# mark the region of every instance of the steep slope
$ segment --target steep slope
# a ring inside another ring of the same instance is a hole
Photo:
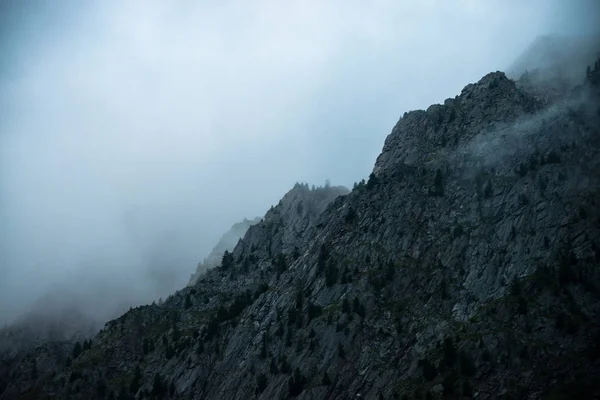
[[[260,222],[261,218],[257,217],[252,220],[245,219],[242,221],[233,225],[219,240],[217,244],[203,261],[199,263],[194,274],[191,275],[189,285],[193,285],[204,271],[208,269],[219,265],[224,253],[227,251],[231,252],[240,239],[242,238],[250,227]]]
[[[231,253],[224,253],[220,266],[204,272],[193,287],[184,288],[160,305],[139,307],[108,323],[91,343],[76,347],[69,358],[50,344],[3,368],[7,388],[1,399],[34,397],[89,399],[115,396],[119,398],[297,399],[398,398],[590,398],[600,395],[600,270],[600,211],[600,66],[598,62],[583,84],[549,106],[500,72],[489,74],[446,103],[406,114],[389,135],[368,182],[359,182],[351,193],[334,198],[326,207],[313,206],[320,194],[298,184],[260,223],[251,227]]]

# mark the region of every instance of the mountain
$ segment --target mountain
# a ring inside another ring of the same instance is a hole
[[[424,110],[407,112],[393,128],[368,180],[357,183],[351,192],[330,186],[312,190],[298,183],[261,221],[250,227],[231,252],[224,252],[219,265],[202,273],[194,284],[173,294],[163,304],[138,307],[107,323],[92,340],[69,346],[62,342],[47,343],[31,352],[3,360],[0,369],[0,399],[29,398],[84,399],[112,398],[183,399],[346,399],[350,398],[383,399],[584,399],[600,397],[600,209],[600,59],[577,86],[550,101],[501,72],[494,72],[465,87],[458,96]]]
[[[529,93],[534,95],[540,100],[552,101],[566,95],[571,88],[585,79],[586,67],[592,65],[600,55],[600,36],[552,36],[548,35],[539,37],[527,48],[507,70],[507,77],[514,79],[519,79],[519,84],[524,86]]]
[[[203,261],[198,264],[195,272],[190,278],[189,285],[193,285],[204,271],[208,269],[219,265],[225,252],[227,251],[231,252],[238,242],[246,233],[250,226],[254,225],[260,222],[261,218],[258,217],[252,220],[244,219],[244,220],[233,225],[220,239],[217,244]]]

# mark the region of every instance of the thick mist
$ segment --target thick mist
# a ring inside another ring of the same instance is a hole
[[[33,306],[43,308],[49,301],[77,305],[83,313],[102,320],[125,308],[164,296],[186,284],[195,267],[228,228],[236,221],[261,215],[298,181],[350,185],[368,175],[387,135],[401,113],[443,101],[488,72],[507,68],[537,36],[550,33],[566,35],[593,33],[598,25],[599,5],[594,1],[503,0],[334,2],[259,1],[208,2],[114,1],[45,3],[5,1],[0,4],[0,218],[0,322],[10,321]]]

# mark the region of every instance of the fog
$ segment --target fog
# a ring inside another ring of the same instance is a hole
[[[196,265],[233,223],[262,214],[298,181],[320,184],[326,181],[348,186],[368,175],[388,133],[401,114],[456,96],[464,86],[491,71],[506,69],[539,34],[574,35],[596,33],[600,13],[598,1],[527,0],[315,1],[94,1],[26,2],[2,1],[0,24],[0,323],[11,321],[46,295],[74,303],[91,316],[107,318],[112,312],[161,297],[185,285]]]

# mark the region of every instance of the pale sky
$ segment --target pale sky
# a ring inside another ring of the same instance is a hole
[[[0,322],[9,320],[45,293],[68,289],[94,299],[116,298],[128,303],[143,302],[183,286],[196,266],[233,222],[261,215],[298,181],[347,185],[368,176],[386,137],[401,114],[456,96],[465,85],[492,71],[505,69],[537,36],[550,33],[564,35],[598,33],[600,1],[588,0],[446,0],[218,1],[88,1],[22,2],[15,0],[0,3],[0,301]]]

